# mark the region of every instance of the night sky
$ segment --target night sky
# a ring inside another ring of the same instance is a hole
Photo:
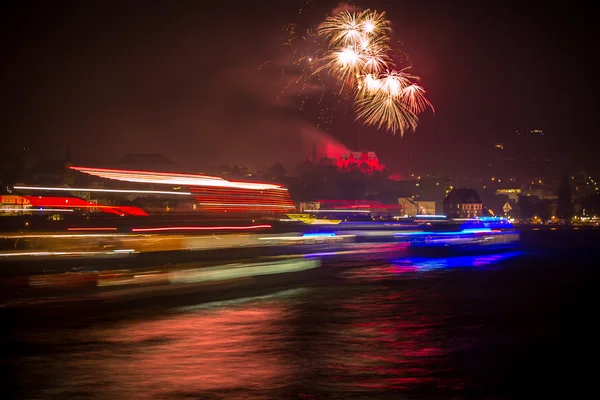
[[[163,153],[182,165],[195,166],[229,163],[260,168],[278,161],[290,166],[309,155],[310,143],[316,137],[330,137],[353,149],[357,147],[357,126],[351,114],[337,115],[328,133],[316,132],[316,117],[299,112],[294,93],[278,98],[282,83],[271,68],[258,68],[267,60],[275,64],[282,57],[281,30],[288,23],[312,21],[315,25],[338,4],[325,1],[238,2],[224,1],[207,5],[202,2],[25,2],[9,4],[2,15],[2,155],[26,146],[52,157],[61,157],[69,143],[76,162],[89,164],[106,161],[130,152]],[[597,100],[599,63],[597,54],[598,26],[593,9],[577,2],[509,2],[393,1],[358,1],[357,6],[386,11],[392,22],[394,46],[411,55],[413,73],[419,75],[437,112],[423,114],[417,131],[402,138],[383,131],[361,128],[361,148],[374,151],[393,171],[468,174],[485,164],[485,151],[493,141],[504,141],[518,130],[541,129],[569,161],[564,168],[598,170]]]

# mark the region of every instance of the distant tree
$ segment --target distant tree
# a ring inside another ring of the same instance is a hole
[[[531,196],[520,195],[518,198],[519,214],[520,218],[526,219],[533,218],[535,211],[534,207],[534,203]]]
[[[569,219],[572,215],[573,211],[572,196],[572,191],[568,175],[564,175],[561,181],[558,189],[557,216],[562,219]]]
[[[376,170],[372,172],[371,178],[376,181],[379,182],[385,182],[389,181],[390,177],[390,173],[388,169],[386,168],[382,170]]]
[[[335,159],[324,157],[319,160],[318,164],[324,166],[336,166]]]
[[[303,180],[313,179],[316,172],[316,165],[309,160],[307,158],[304,162],[299,165],[298,166],[298,174],[301,178]]]
[[[244,175],[244,170],[236,165],[234,165],[230,170],[230,177],[233,178],[242,178]]]
[[[366,163],[361,163],[359,167],[359,169],[363,174],[367,176],[371,176],[373,172],[373,168],[369,165]]]
[[[541,200],[535,203],[535,213],[540,219],[544,221],[548,221],[551,218],[552,214],[552,207],[550,201],[546,200]]]
[[[361,181],[352,179],[346,179],[348,180],[343,180],[339,182],[339,189],[343,199],[354,200],[359,200],[364,199],[365,195],[365,185]]]
[[[278,163],[276,163],[266,169],[263,175],[265,179],[277,182],[282,182],[285,180],[286,176],[286,171],[282,164]]]

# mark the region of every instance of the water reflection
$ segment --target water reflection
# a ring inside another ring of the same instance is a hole
[[[448,257],[439,258],[423,257],[416,257],[394,260],[393,264],[402,268],[407,267],[412,267],[416,271],[424,272],[443,269],[466,267],[483,267],[495,264],[505,260],[519,256],[522,252],[508,252],[504,253],[492,254]]]
[[[61,356],[43,355],[26,359],[28,374],[25,386],[40,388],[25,397],[32,398],[54,398],[93,393],[107,399],[126,398],[171,398],[228,393],[250,399],[262,398],[289,382],[291,370],[284,356],[289,330],[284,323],[290,310],[285,302],[259,300],[244,305],[211,309],[189,310],[150,320],[124,322],[108,327],[93,327],[75,332],[71,331],[33,334],[27,338],[30,343],[43,343],[43,347],[52,347]],[[35,384],[41,381],[56,383],[45,388]]]
[[[356,268],[345,271],[339,275],[348,281],[361,282],[373,282],[391,279],[406,279],[421,278],[435,276],[435,274],[424,275],[416,273],[430,273],[435,272],[440,273],[455,268],[489,268],[489,267],[518,256],[522,254],[521,252],[506,252],[504,253],[477,255],[431,258],[433,257],[406,257],[393,260],[389,262],[372,263]]]
[[[5,362],[19,374],[18,398],[48,399],[69,397],[107,399],[123,398],[280,399],[295,398],[312,399],[335,398],[345,399],[398,398],[398,391],[425,398],[463,398],[473,375],[487,389],[507,381],[507,371],[493,369],[505,351],[507,343],[519,343],[518,351],[548,332],[547,323],[541,319],[536,330],[526,325],[532,314],[542,318],[545,314],[526,309],[521,302],[505,302],[509,296],[530,296],[532,285],[496,284],[497,273],[507,270],[488,268],[518,255],[518,253],[429,260],[406,258],[389,263],[371,263],[340,270],[331,281],[315,283],[314,287],[277,292],[259,297],[245,297],[241,292],[237,299],[159,311],[146,311],[139,315],[124,315],[112,322],[85,315],[73,315],[82,322],[75,328],[34,329],[11,340],[25,350]],[[481,361],[486,352],[496,357]],[[506,362],[518,359],[515,352]],[[458,268],[454,266],[469,266],[483,269]]]
[[[27,391],[25,397],[46,399],[85,396],[105,399],[124,398],[236,398],[251,399],[274,398],[328,398],[335,394],[366,395],[398,389],[429,387],[455,389],[460,381],[456,376],[444,376],[448,368],[446,356],[451,338],[443,327],[446,312],[436,291],[420,285],[402,291],[389,287],[352,285],[283,292],[273,295],[181,308],[164,315],[141,319],[135,318],[110,324],[91,324],[83,328],[26,334],[25,343],[45,350],[20,359],[23,387],[36,388]]]
[[[450,368],[447,356],[453,345],[453,335],[445,328],[447,315],[437,291],[422,284],[410,289],[399,291],[391,287],[373,287],[365,292],[341,300],[328,310],[332,320],[345,322],[340,324],[329,324],[327,345],[322,348],[321,357],[326,360],[329,378],[322,381],[327,392],[340,393],[392,393],[397,389],[423,390],[460,390],[462,381],[456,373],[448,372]]]

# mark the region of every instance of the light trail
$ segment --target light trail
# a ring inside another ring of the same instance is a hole
[[[263,183],[229,181],[219,177],[205,175],[187,174],[172,173],[149,171],[96,168],[70,166],[71,169],[90,175],[113,180],[142,183],[148,183],[193,186],[236,188],[259,190],[274,189],[287,190],[280,185]]]
[[[123,254],[131,254],[136,252],[132,249],[121,249],[123,250],[103,251],[50,251],[24,252],[4,253],[0,253],[0,257],[9,257],[44,256],[79,256],[100,255]]]
[[[191,195],[191,192],[167,191],[146,190],[124,189],[110,189],[88,188],[76,188],[54,187],[25,186],[24,186],[13,186],[14,189],[22,190],[43,191],[54,191],[77,192],[90,192],[113,193],[147,194],[154,194],[177,195]]]
[[[180,226],[164,227],[142,228],[133,228],[131,232],[150,232],[173,231],[193,231],[216,230],[250,230],[271,228],[271,225],[252,225],[250,226]]]
[[[69,231],[117,231],[117,227],[87,227],[89,228],[83,227],[70,227],[66,229]]]
[[[325,212],[334,213],[371,213],[371,211],[369,210],[361,210],[335,209],[321,209],[319,210],[307,210],[307,213],[317,213],[321,212],[321,213]]]
[[[206,206],[204,205],[212,206],[235,207],[268,207],[287,208],[292,209],[296,207],[294,206],[289,205],[269,204],[252,204],[248,203],[248,204],[226,203],[198,203],[199,205]]]
[[[40,208],[41,209],[29,208],[2,208],[1,207],[0,212],[10,212],[14,211],[31,212],[71,212],[75,211],[71,209],[56,209],[50,208],[46,209]]]

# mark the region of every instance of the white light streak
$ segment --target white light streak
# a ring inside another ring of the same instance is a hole
[[[279,241],[302,241],[306,242],[315,241],[331,241],[338,240],[355,237],[355,235],[337,235],[333,236],[277,236],[259,237],[258,240]]]
[[[123,254],[130,254],[135,253],[135,250],[129,249],[122,249],[124,250],[104,251],[66,251],[60,252],[48,251],[24,252],[0,253],[0,257],[17,257],[40,256],[83,256],[100,255]]]
[[[75,210],[69,209],[65,209],[43,208],[38,208],[40,209],[34,208],[2,208],[1,207],[0,212],[11,212],[15,211],[26,212],[72,212]]]
[[[92,192],[115,193],[145,194],[155,194],[178,195],[191,195],[191,192],[169,191],[141,190],[127,189],[110,189],[88,188],[77,188],[55,187],[22,186],[14,186],[14,189],[23,190],[57,191],[76,192]]]
[[[136,171],[98,168],[78,167],[70,167],[71,169],[94,176],[103,178],[129,182],[161,184],[174,185],[221,187],[260,190],[273,189],[286,190],[279,185],[262,183],[228,181],[223,178],[203,175],[167,173],[147,171]]]

